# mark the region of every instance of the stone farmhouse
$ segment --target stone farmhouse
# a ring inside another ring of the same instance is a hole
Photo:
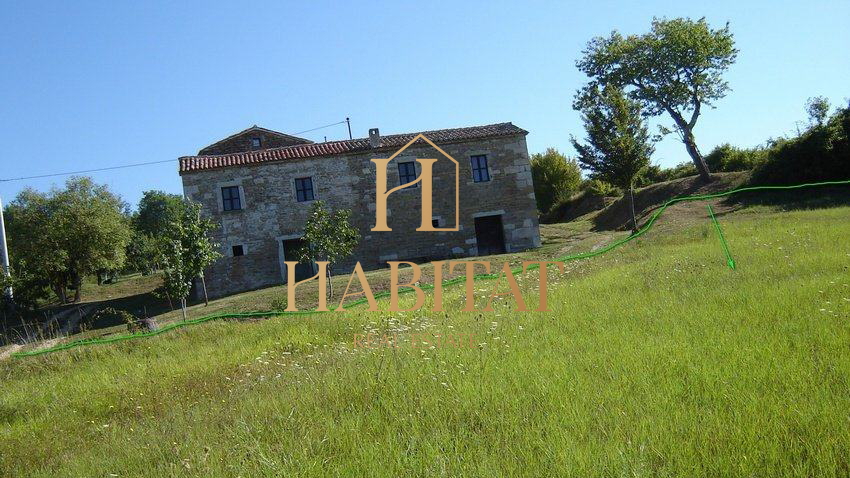
[[[215,297],[285,283],[287,260],[294,260],[311,203],[321,199],[332,209],[352,210],[352,222],[362,236],[353,256],[334,266],[334,273],[349,272],[358,260],[366,270],[386,267],[386,261],[401,260],[420,262],[458,257],[495,254],[518,251],[541,246],[525,130],[508,123],[421,132],[452,158],[448,158],[420,138],[387,164],[387,190],[417,179],[422,167],[416,158],[437,158],[433,166],[433,226],[443,228],[457,227],[458,231],[416,232],[421,222],[421,189],[418,183],[391,194],[387,201],[387,224],[393,231],[372,232],[376,219],[376,167],[371,158],[389,158],[420,133],[381,136],[378,129],[371,129],[367,138],[319,143],[254,126],[201,149],[197,155],[178,158],[185,197],[202,204],[202,213],[219,225],[212,238],[220,245],[223,256],[204,273],[209,295]],[[297,279],[313,276],[316,264],[301,264],[296,270]],[[454,188],[458,184],[459,207]]]

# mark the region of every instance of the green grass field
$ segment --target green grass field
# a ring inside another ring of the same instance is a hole
[[[616,250],[592,259],[568,263],[565,274],[550,274],[549,313],[516,313],[505,299],[490,313],[431,312],[367,313],[354,309],[346,313],[209,323],[152,338],[0,362],[0,476],[849,476],[850,466],[850,207],[788,211],[759,206],[718,216],[738,268],[730,271],[708,214],[676,214],[675,207],[669,212],[675,220]],[[354,335],[370,333],[398,337],[397,347],[356,348]],[[529,304],[537,304],[536,272],[519,278]],[[447,290],[446,311],[463,308],[462,286]],[[434,336],[472,337],[463,347],[434,343]],[[476,283],[480,309],[495,282]]]

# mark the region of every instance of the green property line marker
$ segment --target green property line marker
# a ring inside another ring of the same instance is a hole
[[[727,264],[731,269],[735,270],[735,262],[730,253],[727,242],[724,236],[721,228],[714,214],[713,207],[709,204],[707,207],[711,218],[715,227],[727,258]]]
[[[850,185],[849,180],[830,181],[783,186],[754,186],[738,188],[733,190],[712,194],[676,197],[665,202],[637,232],[594,251],[564,256],[551,260],[557,262],[565,262],[590,258],[606,253],[641,236],[651,229],[657,219],[669,206],[681,202],[713,199],[743,192],[766,190],[786,190],[822,186]],[[162,333],[189,325],[195,325],[217,319],[247,317],[263,317],[305,315],[324,313],[312,309],[295,312],[268,311],[249,313],[228,313],[216,314],[169,325],[155,331],[100,339],[83,339],[40,350],[13,353],[11,356],[16,358],[40,355],[87,345],[107,344],[132,339],[152,337]],[[474,276],[474,280],[491,280],[499,278],[501,274],[479,274]],[[465,282],[464,276],[443,281],[443,287]],[[367,303],[367,299],[363,298],[347,304],[346,307],[353,307]],[[376,300],[391,295],[387,290],[374,295]],[[423,290],[430,290],[435,287],[431,284],[423,284],[419,287]],[[522,273],[522,267],[511,269],[514,275]],[[411,287],[399,290],[399,294],[412,292]],[[532,264],[526,270],[538,269],[538,264]],[[730,258],[730,267],[734,268],[734,263]]]

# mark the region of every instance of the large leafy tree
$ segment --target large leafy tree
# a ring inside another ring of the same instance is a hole
[[[712,106],[729,91],[728,83],[723,79],[723,73],[735,62],[738,51],[728,25],[720,29],[711,29],[704,18],[696,21],[687,18],[655,19],[652,23],[650,33],[624,36],[615,31],[606,37],[597,37],[590,41],[576,66],[592,79],[583,91],[579,92],[579,97],[589,94],[599,87],[611,86],[624,88],[630,98],[641,103],[647,116],[655,116],[667,113],[673,120],[675,128],[702,179],[710,181],[709,171],[696,144],[694,129],[704,106]],[[670,130],[662,129],[665,134]]]
[[[35,307],[39,302],[50,299],[51,290],[62,303],[67,302],[67,292],[69,285],[68,257],[67,251],[60,247],[60,236],[56,228],[52,227],[55,215],[54,206],[47,194],[27,188],[20,192],[14,200],[7,205],[5,213],[8,243],[12,274],[17,279],[30,278],[24,283],[16,282],[15,293],[16,302]]]
[[[216,227],[214,223],[201,217],[199,204],[191,202],[184,202],[181,206],[181,210],[178,218],[168,223],[167,234],[164,241],[163,258],[164,265],[163,284],[164,291],[167,296],[179,299],[184,319],[186,318],[186,301],[195,278],[201,278],[205,300],[208,304],[203,273],[205,268],[219,258],[218,245],[212,242],[209,237],[209,232]]]
[[[351,211],[342,209],[333,212],[328,209],[323,201],[318,200],[310,207],[308,220],[305,225],[303,239],[304,245],[298,253],[301,262],[309,262],[315,260],[323,260],[328,261],[327,274],[330,280],[332,266],[341,259],[352,254],[360,239],[360,235],[356,228],[351,225],[350,221]],[[332,281],[328,280],[330,297],[333,298],[333,290]]]
[[[543,153],[534,153],[531,158],[531,168],[538,211],[545,214],[558,200],[565,199],[578,190],[581,182],[581,176],[580,169],[576,160],[569,158],[553,148],[549,148]]]
[[[152,273],[161,267],[163,260],[163,236],[154,237],[140,232],[134,229],[126,250],[127,259],[125,268],[131,271],[138,272],[147,275]]]
[[[76,177],[67,181],[64,189],[54,189],[46,194],[30,189],[22,191],[8,207],[8,233],[10,254],[16,269],[24,276],[35,278],[32,287],[48,286],[63,303],[68,301],[68,288],[75,289],[74,301],[80,301],[82,278],[104,270],[117,270],[123,265],[125,258],[125,248],[130,237],[130,229],[125,215],[126,205],[104,185],[97,185],[89,178]]]
[[[164,260],[162,252],[166,247],[163,241],[167,240],[168,232],[173,222],[180,221],[184,206],[184,202],[182,196],[154,190],[144,192],[136,213],[132,216],[133,235],[127,249],[128,267],[143,273],[149,273],[158,269]]]
[[[160,235],[166,232],[172,222],[179,219],[184,209],[184,201],[181,195],[167,193],[162,191],[154,190],[144,191],[143,196],[139,202],[138,210],[133,219],[134,227],[138,232],[155,237]]]
[[[590,91],[585,97],[585,101],[577,105],[581,111],[586,132],[586,143],[582,144],[572,137],[571,142],[579,154],[579,162],[582,168],[590,171],[591,178],[605,181],[628,191],[633,230],[637,230],[633,192],[635,181],[639,174],[650,165],[650,157],[654,150],[648,129],[643,119],[640,103],[627,97],[621,89],[609,85],[603,90]]]

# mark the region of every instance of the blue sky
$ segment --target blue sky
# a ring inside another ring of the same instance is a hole
[[[741,54],[727,77],[733,91],[701,117],[695,133],[703,153],[724,141],[747,147],[796,131],[795,122],[806,120],[802,105],[809,96],[825,95],[837,106],[850,97],[850,28],[850,2],[735,1],[731,2],[556,2],[407,3],[241,2],[213,5],[202,2],[3,2],[0,20],[0,143],[0,179],[177,158],[253,124],[292,133],[351,117],[355,138],[378,126],[385,134],[510,121],[530,131],[527,143],[532,154],[553,146],[572,154],[568,136],[583,134],[579,114],[571,109],[572,95],[585,79],[573,65],[588,40],[616,29],[624,33],[646,32],[653,16],[704,16],[718,28],[729,20]],[[175,163],[91,174],[134,205],[146,189],[182,192]],[[671,137],[659,144],[653,161],[667,166],[688,160],[682,144]],[[0,196],[7,203],[26,185],[44,191],[65,178],[0,183]],[[316,141],[348,138],[344,125],[303,135]]]

